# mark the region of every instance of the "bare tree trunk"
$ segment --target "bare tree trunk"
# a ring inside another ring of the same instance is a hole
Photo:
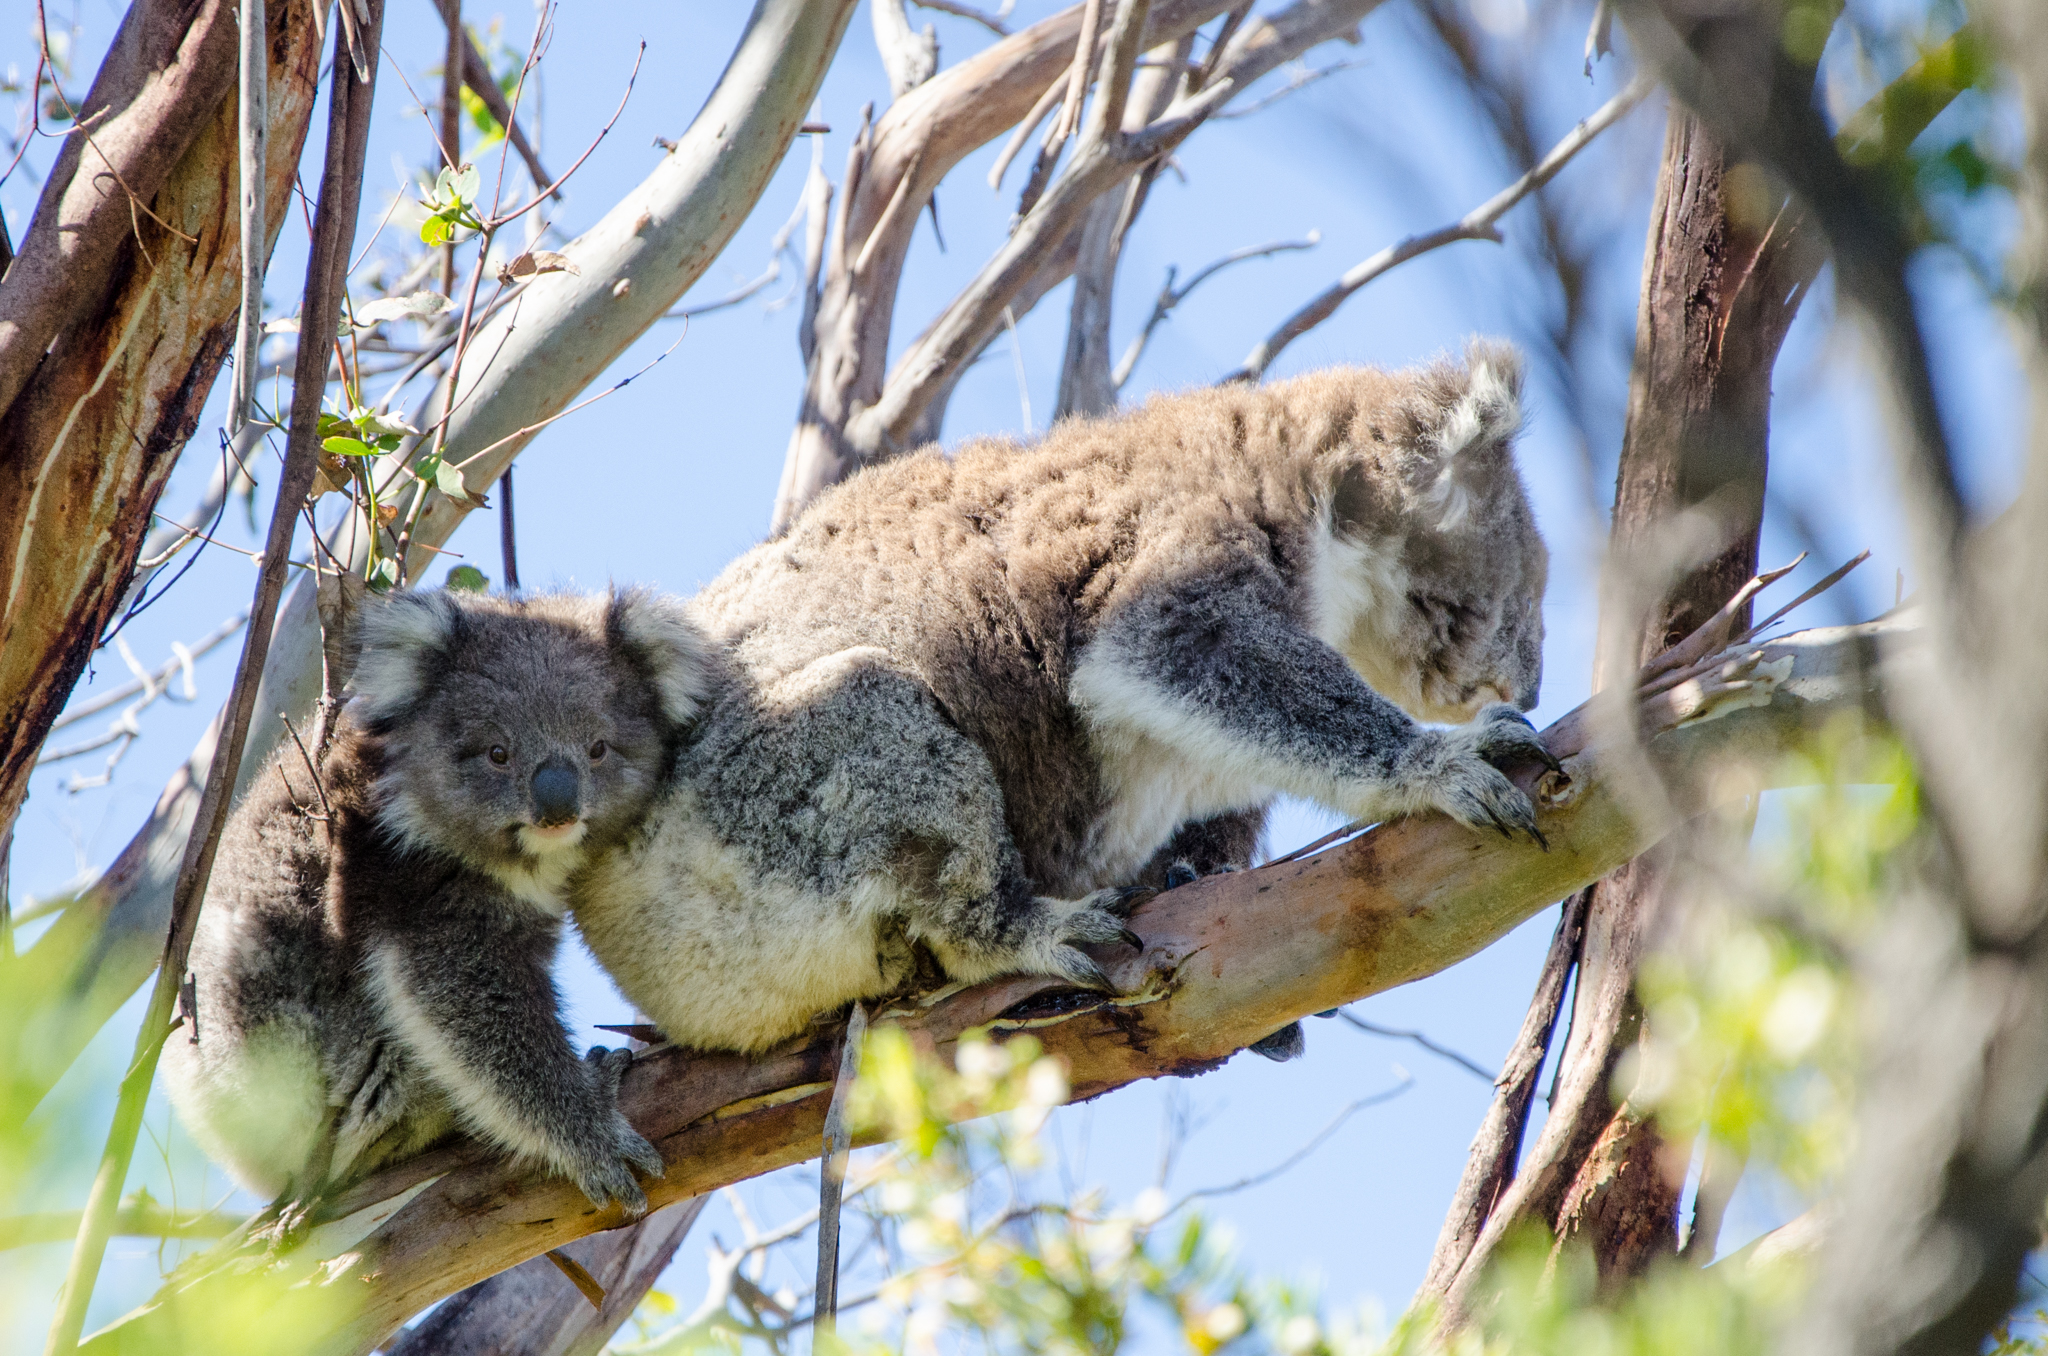
[[[1915,759],[1923,833],[1899,863],[1902,882],[1857,968],[1873,1002],[1855,1148],[1809,1300],[1784,1349],[1819,1354],[1976,1352],[2017,1300],[2023,1264],[2039,1243],[2048,1169],[2048,704],[2040,678],[2048,654],[2048,317],[2048,49],[2036,4],[1994,0],[1981,8],[2019,87],[2028,141],[2018,191],[2025,231],[2014,260],[2015,344],[2031,389],[2025,472],[2015,504],[1999,522],[1973,533],[1956,475],[1908,267],[1915,244],[1896,188],[1877,171],[1848,164],[1810,98],[1812,71],[1785,49],[1777,5],[1708,6],[1695,0],[1621,0],[1633,46],[1712,127],[1788,181],[1830,240],[1842,308],[1856,322],[1885,402],[1927,640],[1889,696]]]
[[[233,4],[209,3],[192,16],[182,6],[147,2],[130,9],[85,107],[109,111],[90,138],[70,137],[0,293],[0,616],[0,826],[13,823],[43,740],[118,607],[161,489],[189,437],[233,338],[241,288]],[[267,249],[286,217],[290,187],[314,102],[318,54],[309,5],[286,5],[269,25]]]
[[[1685,572],[1645,619],[1628,608],[1626,589],[1612,589],[1602,614],[1603,652],[1625,647],[1627,673],[1714,615],[1754,574],[1764,498],[1771,370],[1813,265],[1810,251],[1730,222],[1722,188],[1726,159],[1720,146],[1690,113],[1672,110],[1646,254],[1628,420],[1617,480],[1609,568],[1642,574],[1682,513],[1706,514],[1716,546],[1710,560]],[[1675,1253],[1684,1153],[1671,1154],[1651,1121],[1611,1083],[1622,1055],[1641,1035],[1643,1016],[1633,981],[1684,835],[1597,883],[1587,905],[1569,1043],[1560,1057],[1559,1092],[1537,1144],[1517,1170],[1520,1134],[1481,1136],[1467,1182],[1506,1181],[1476,1233],[1468,1218],[1476,1203],[1460,1193],[1421,1294],[1443,1296],[1454,1315],[1463,1314],[1498,1243],[1521,1219],[1541,1220],[1562,1246],[1575,1240],[1590,1247],[1606,1286],[1639,1273],[1655,1258]],[[1532,1012],[1554,1002],[1548,966]],[[1613,637],[1620,627],[1638,631],[1632,642]]]

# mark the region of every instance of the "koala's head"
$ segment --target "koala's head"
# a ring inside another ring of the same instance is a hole
[[[1527,711],[1536,704],[1540,687],[1547,555],[1513,459],[1512,442],[1522,423],[1520,356],[1506,344],[1473,341],[1463,359],[1395,373],[1365,373],[1331,495],[1332,557],[1350,574],[1353,593],[1373,603],[1358,608],[1356,628],[1340,646],[1370,684],[1421,719],[1466,720],[1488,701],[1508,701]]]
[[[384,768],[377,791],[382,821],[406,841],[452,854],[484,869],[527,866],[616,836],[633,826],[658,788],[676,736],[694,717],[709,685],[708,642],[677,601],[640,591],[598,596],[546,595],[517,600],[448,590],[396,594],[364,609],[351,717],[382,744]]]

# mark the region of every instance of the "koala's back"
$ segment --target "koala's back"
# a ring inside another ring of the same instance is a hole
[[[767,685],[837,652],[872,646],[930,691],[947,721],[987,752],[1029,875],[1049,890],[1075,892],[1097,887],[1087,859],[1104,804],[1098,764],[1066,689],[1073,664],[1105,610],[1167,578],[1237,568],[1246,556],[1275,563],[1276,607],[1292,610],[1303,602],[1278,581],[1304,574],[1313,543],[1315,458],[1369,412],[1353,402],[1325,404],[1305,416],[1301,405],[1264,390],[1233,388],[1162,399],[1112,421],[1074,421],[1027,448],[1000,439],[969,443],[950,458],[928,450],[865,470],[820,498],[784,538],[764,544],[734,563],[692,606],[754,682]]]

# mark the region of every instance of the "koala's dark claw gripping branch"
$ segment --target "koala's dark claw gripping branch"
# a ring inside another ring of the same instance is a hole
[[[1141,952],[1145,951],[1145,944],[1142,938],[1130,929],[1126,927],[1120,930],[1120,939],[1123,943],[1136,950]]]

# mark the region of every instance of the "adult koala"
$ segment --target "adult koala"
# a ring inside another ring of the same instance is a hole
[[[1474,343],[1464,360],[1393,373],[1354,368],[1167,397],[1113,418],[1065,422],[1034,446],[984,439],[948,458],[930,449],[868,469],[821,497],[788,531],[739,559],[692,604],[692,615],[725,646],[731,671],[707,704],[645,829],[571,884],[583,936],[626,994],[678,1044],[757,1051],[791,1036],[816,1013],[898,988],[920,941],[956,981],[1029,971],[1106,984],[1082,945],[1136,940],[1122,921],[1141,880],[1157,886],[1177,859],[1203,871],[1246,862],[1276,793],[1302,795],[1357,820],[1439,809],[1471,827],[1536,833],[1532,805],[1490,760],[1550,757],[1520,713],[1538,697],[1546,558],[1510,452],[1519,423],[1519,359],[1507,346]]]

